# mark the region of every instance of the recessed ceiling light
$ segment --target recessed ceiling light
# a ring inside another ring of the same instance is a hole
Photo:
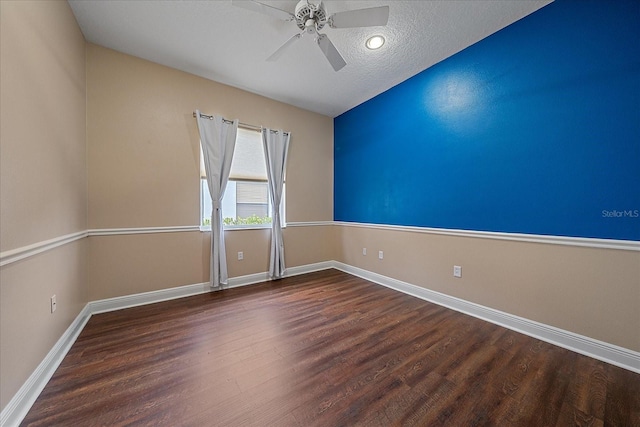
[[[378,49],[384,45],[385,41],[384,37],[380,35],[376,35],[371,37],[366,41],[366,47],[372,50]]]

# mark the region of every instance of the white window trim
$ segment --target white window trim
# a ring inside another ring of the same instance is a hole
[[[236,230],[252,230],[271,229],[272,225],[268,224],[233,225],[227,225],[223,224],[223,230],[227,231]],[[204,202],[203,198],[202,183],[203,178],[200,178],[199,187],[199,195],[200,203],[198,217],[199,215],[198,221],[200,232],[211,232],[211,225],[202,225],[203,208]],[[286,180],[285,183],[285,188],[283,194],[283,202],[280,208],[281,220],[281,228],[285,229],[287,225],[286,220]],[[202,148],[200,144],[200,161],[201,169],[200,173],[202,174],[203,165],[202,155],[203,157]],[[256,131],[261,134],[260,128]],[[257,129],[251,129],[252,131]]]
[[[227,231],[238,230],[254,230],[271,229],[271,224],[262,224],[240,225],[227,225],[223,224],[223,230]],[[200,202],[199,216],[198,220],[199,226],[199,230],[202,232],[210,232],[212,228],[211,229],[211,225],[202,225],[202,209],[204,201],[203,200],[203,192],[201,188],[203,182],[200,182],[199,194]],[[285,203],[282,203],[281,208],[281,212],[282,224],[281,229],[287,229],[286,214],[286,189],[284,191],[285,198],[284,196],[283,200]],[[204,180],[201,177],[200,181]]]
[[[257,230],[272,229],[270,224],[259,225],[223,225],[223,231],[248,230]],[[211,225],[208,226],[200,226],[200,232],[211,232]],[[283,229],[287,228],[285,223],[282,227]]]

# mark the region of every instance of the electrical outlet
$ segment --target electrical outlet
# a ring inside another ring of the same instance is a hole
[[[383,251],[379,251],[378,257],[381,261],[383,258]]]
[[[362,250],[362,255],[365,256],[367,255],[367,250],[368,249],[364,248]]]
[[[240,251],[238,253],[238,260],[243,260],[243,253],[244,252]]]
[[[51,313],[54,313],[56,310],[57,306],[56,295],[53,295],[50,300],[50,305]]]
[[[461,266],[455,266],[454,264],[453,271],[453,276],[459,278],[461,278]]]

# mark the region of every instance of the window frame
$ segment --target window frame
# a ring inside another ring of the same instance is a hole
[[[211,231],[212,229],[211,224],[207,225],[203,224],[205,218],[207,217],[204,211],[205,197],[210,197],[208,193],[208,186],[206,182],[206,178],[200,177],[199,182],[200,207],[199,210],[199,228],[201,232]],[[270,229],[272,226],[272,222],[271,223],[257,224],[227,225],[223,223],[223,230],[255,230]],[[282,199],[280,209],[281,224],[282,228],[286,228],[286,178],[283,188]],[[262,181],[235,179],[230,179],[230,181],[243,182],[266,182],[268,186],[270,181]],[[271,194],[269,190],[267,190],[268,200],[268,209],[271,210]],[[203,161],[202,144],[200,140],[200,156],[201,162]],[[261,140],[262,142],[262,137],[261,132],[258,131]],[[225,196],[228,189],[228,185],[225,191]],[[249,129],[249,131],[253,131],[253,129]]]

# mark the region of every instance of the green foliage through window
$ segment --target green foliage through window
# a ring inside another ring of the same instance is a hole
[[[255,214],[245,218],[235,218],[227,217],[223,219],[223,224],[228,226],[239,225],[257,225],[272,224],[272,218],[268,216],[260,217]],[[202,226],[211,226],[211,218],[204,218],[203,221]]]
[[[223,219],[224,225],[255,225],[272,224],[272,218],[268,216],[261,217],[254,214],[244,218],[240,217],[236,218],[227,217]]]

